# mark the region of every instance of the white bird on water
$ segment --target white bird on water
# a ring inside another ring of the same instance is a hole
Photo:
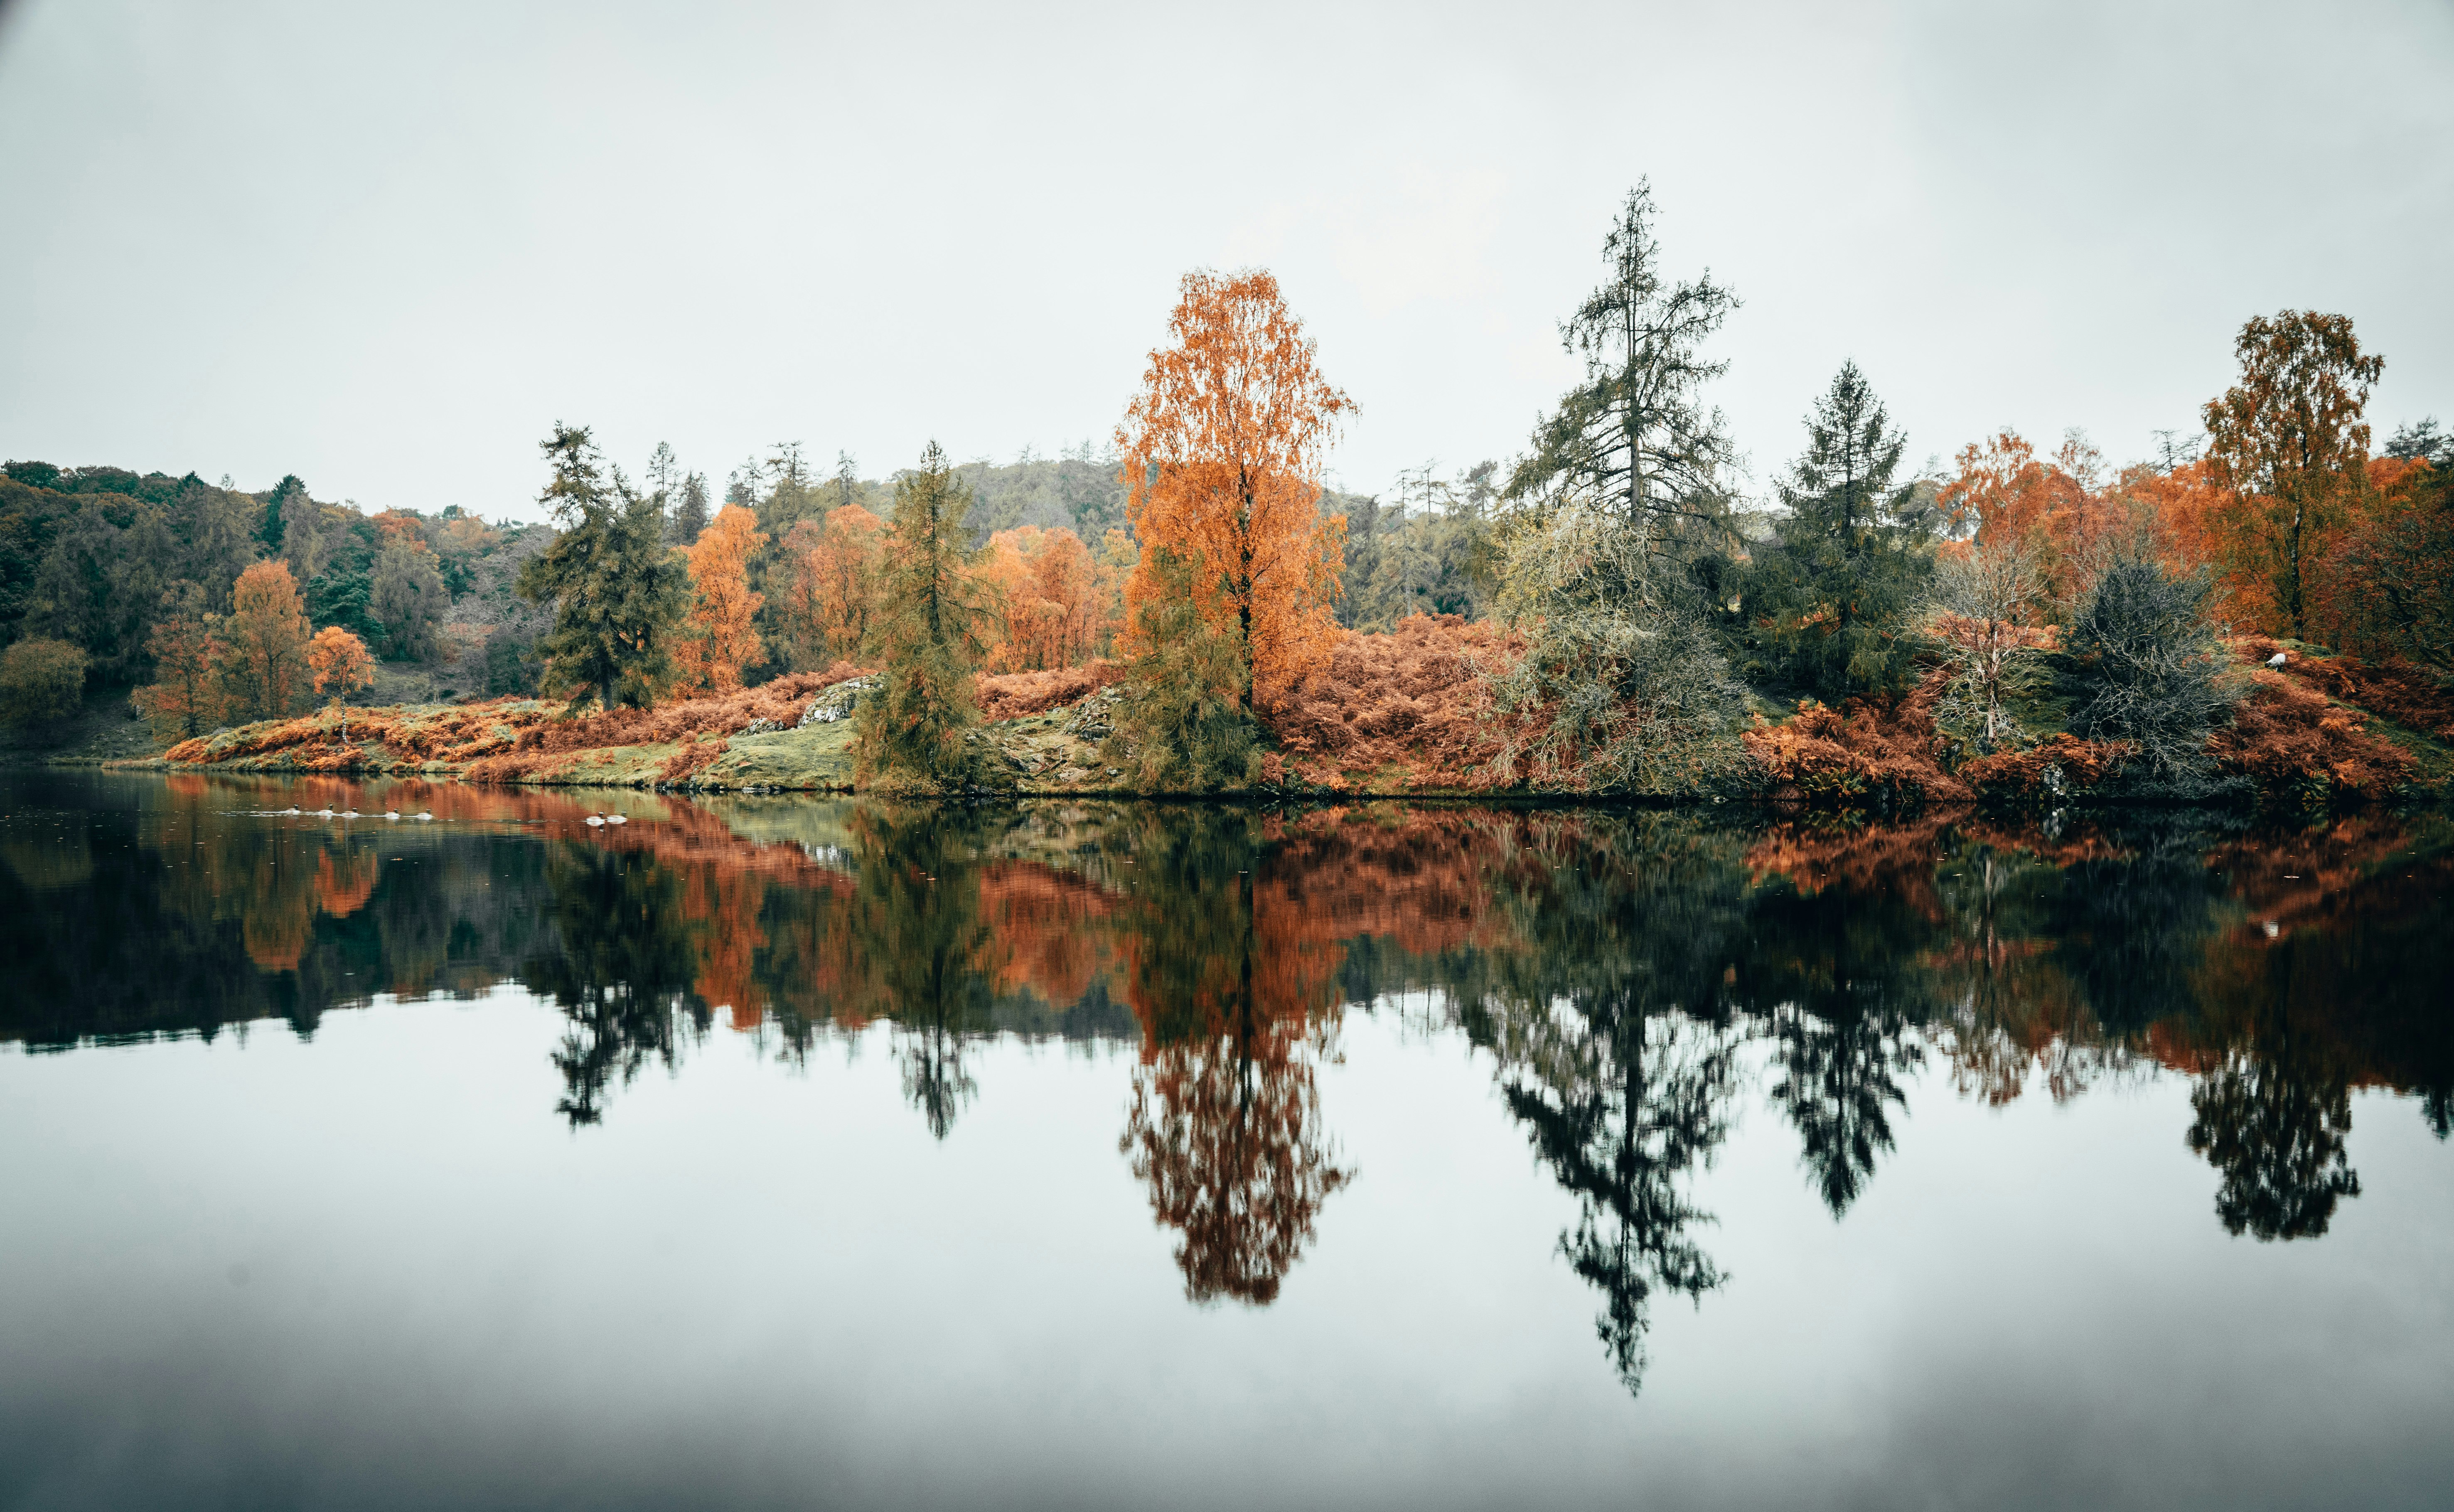
[[[401,816],[398,811],[387,811],[384,816],[388,820],[398,820]]]
[[[296,816],[303,812],[294,805],[283,812],[289,816]]]
[[[589,825],[594,827],[600,827],[606,822],[603,817],[592,813],[584,821]]]
[[[626,816],[617,813],[608,816],[606,822],[610,824],[626,824],[628,820]]]
[[[2286,664],[2287,656],[2284,652],[2279,651],[2268,659],[2267,665],[2271,667],[2282,667]]]
[[[345,812],[341,816],[345,818],[352,819],[361,816],[358,811],[352,810]]]
[[[413,817],[418,820],[432,820],[433,816],[431,812],[426,811],[422,811]]]
[[[329,817],[334,816],[334,811],[328,808],[316,812],[316,816]]]

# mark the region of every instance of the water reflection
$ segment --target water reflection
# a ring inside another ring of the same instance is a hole
[[[2454,1032],[2436,1004],[2454,959],[2445,924],[2454,829],[2444,817],[2371,816],[2283,834],[2214,815],[2148,815],[2050,834],[1975,822],[1823,829],[1679,815],[1390,809],[1290,813],[1095,804],[962,811],[775,799],[716,803],[383,784],[11,776],[0,841],[0,933],[13,974],[0,1035],[40,1051],[281,1022],[307,1038],[325,1014],[381,996],[466,998],[515,980],[560,1008],[553,1107],[575,1127],[618,1118],[621,1089],[648,1068],[675,1069],[708,1035],[741,1032],[787,1063],[883,1032],[913,1114],[941,1141],[995,1089],[978,1048],[991,1036],[1131,1049],[1116,1146],[1168,1235],[1190,1300],[1271,1304],[1314,1242],[1323,1207],[1361,1176],[1341,1154],[1322,1088],[1347,1012],[1395,1013],[1475,1046],[1531,1151],[1575,1208],[1558,1248],[1594,1291],[1602,1350],[1632,1391],[1642,1383],[1652,1307],[1735,1284],[1714,1259],[1697,1183],[1751,1099],[1794,1133],[1801,1182],[1840,1220],[1879,1182],[1922,1087],[1995,1105],[2166,1075],[2189,1079],[2191,1121],[2173,1135],[2206,1163],[2223,1229],[2261,1240],[2316,1240],[2363,1188],[2347,1149],[2356,1089],[2404,1092],[2442,1139],[2454,1103]],[[412,829],[239,812],[288,808],[432,809],[438,822]],[[611,800],[634,822],[597,830],[583,820]]]

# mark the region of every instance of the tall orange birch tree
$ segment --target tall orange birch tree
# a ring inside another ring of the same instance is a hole
[[[684,690],[728,693],[740,689],[742,666],[763,658],[763,649],[753,619],[764,597],[748,587],[749,557],[769,538],[757,529],[755,513],[739,505],[727,505],[687,552],[695,598],[688,620],[689,635],[675,646],[674,657]]]
[[[2228,506],[2216,519],[2216,546],[2228,570],[2270,582],[2275,605],[2272,626],[2303,638],[2310,623],[2309,565],[2323,554],[2365,486],[2370,429],[2363,417],[2369,392],[2382,373],[2383,358],[2362,352],[2349,316],[2287,311],[2246,322],[2235,341],[2242,380],[2202,412],[2210,439],[2206,461],[2211,480],[2230,493]]]
[[[1161,550],[1197,560],[1195,599],[1203,621],[1233,635],[1240,663],[1239,702],[1248,709],[1275,704],[1327,655],[1336,634],[1331,609],[1339,586],[1344,519],[1318,514],[1323,458],[1338,418],[1356,407],[1317,370],[1315,345],[1287,308],[1275,277],[1263,270],[1225,275],[1200,271],[1184,275],[1166,347],[1152,352],[1143,382],[1116,434],[1129,488],[1127,513],[1145,554],[1127,587],[1127,614],[1161,589],[1151,560]]]

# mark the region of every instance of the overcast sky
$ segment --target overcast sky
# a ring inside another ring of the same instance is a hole
[[[2011,424],[2046,445],[2079,425],[2117,461],[2138,457],[2226,384],[2239,324],[2287,306],[2347,312],[2386,365],[2372,417],[2454,416],[2454,4],[1798,5],[1217,6],[259,6],[0,1],[0,456],[204,474],[257,489],[296,471],[320,498],[533,515],[540,439],[557,418],[586,424],[634,472],[661,439],[712,476],[783,439],[881,477],[937,436],[957,458],[1046,452],[1112,431],[1187,269],[1269,266],[1360,412],[1332,462],[1345,487],[1384,489],[1398,468],[1511,454],[1573,373],[1555,328],[1600,274],[1599,239],[1628,185],[1651,175],[1669,271],[1713,270],[1745,299],[1719,347],[1733,368],[1717,389],[1761,489],[1797,450],[1801,413],[1844,357],[1860,362],[1923,459]]]

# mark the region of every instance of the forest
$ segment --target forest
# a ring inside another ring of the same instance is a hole
[[[1584,372],[1511,458],[1409,472],[1369,495],[1327,487],[1330,449],[1355,411],[1269,272],[1191,272],[1111,436],[1051,455],[957,463],[938,445],[879,480],[781,443],[711,479],[660,445],[634,476],[601,454],[588,427],[557,422],[541,446],[543,524],[320,501],[293,475],[253,493],[188,476],[10,460],[0,488],[0,711],[29,745],[70,745],[78,717],[138,718],[171,763],[518,780],[837,787],[920,794],[1063,791],[1621,795],[1903,809],[1977,800],[2057,804],[2080,796],[2324,806],[2443,791],[2454,768],[2454,440],[2432,419],[2377,437],[2365,413],[2385,365],[2341,314],[2287,310],[2243,321],[2231,384],[2145,459],[2115,463],[2076,431],[2045,445],[2009,430],[1960,440],[1949,466],[1908,469],[1908,440],[1854,361],[1806,402],[1798,454],[1757,489],[1713,400],[1715,336],[1740,309],[1730,287],[1667,271],[1649,187],[1621,203],[1602,243],[1601,282],[1559,327]]]

